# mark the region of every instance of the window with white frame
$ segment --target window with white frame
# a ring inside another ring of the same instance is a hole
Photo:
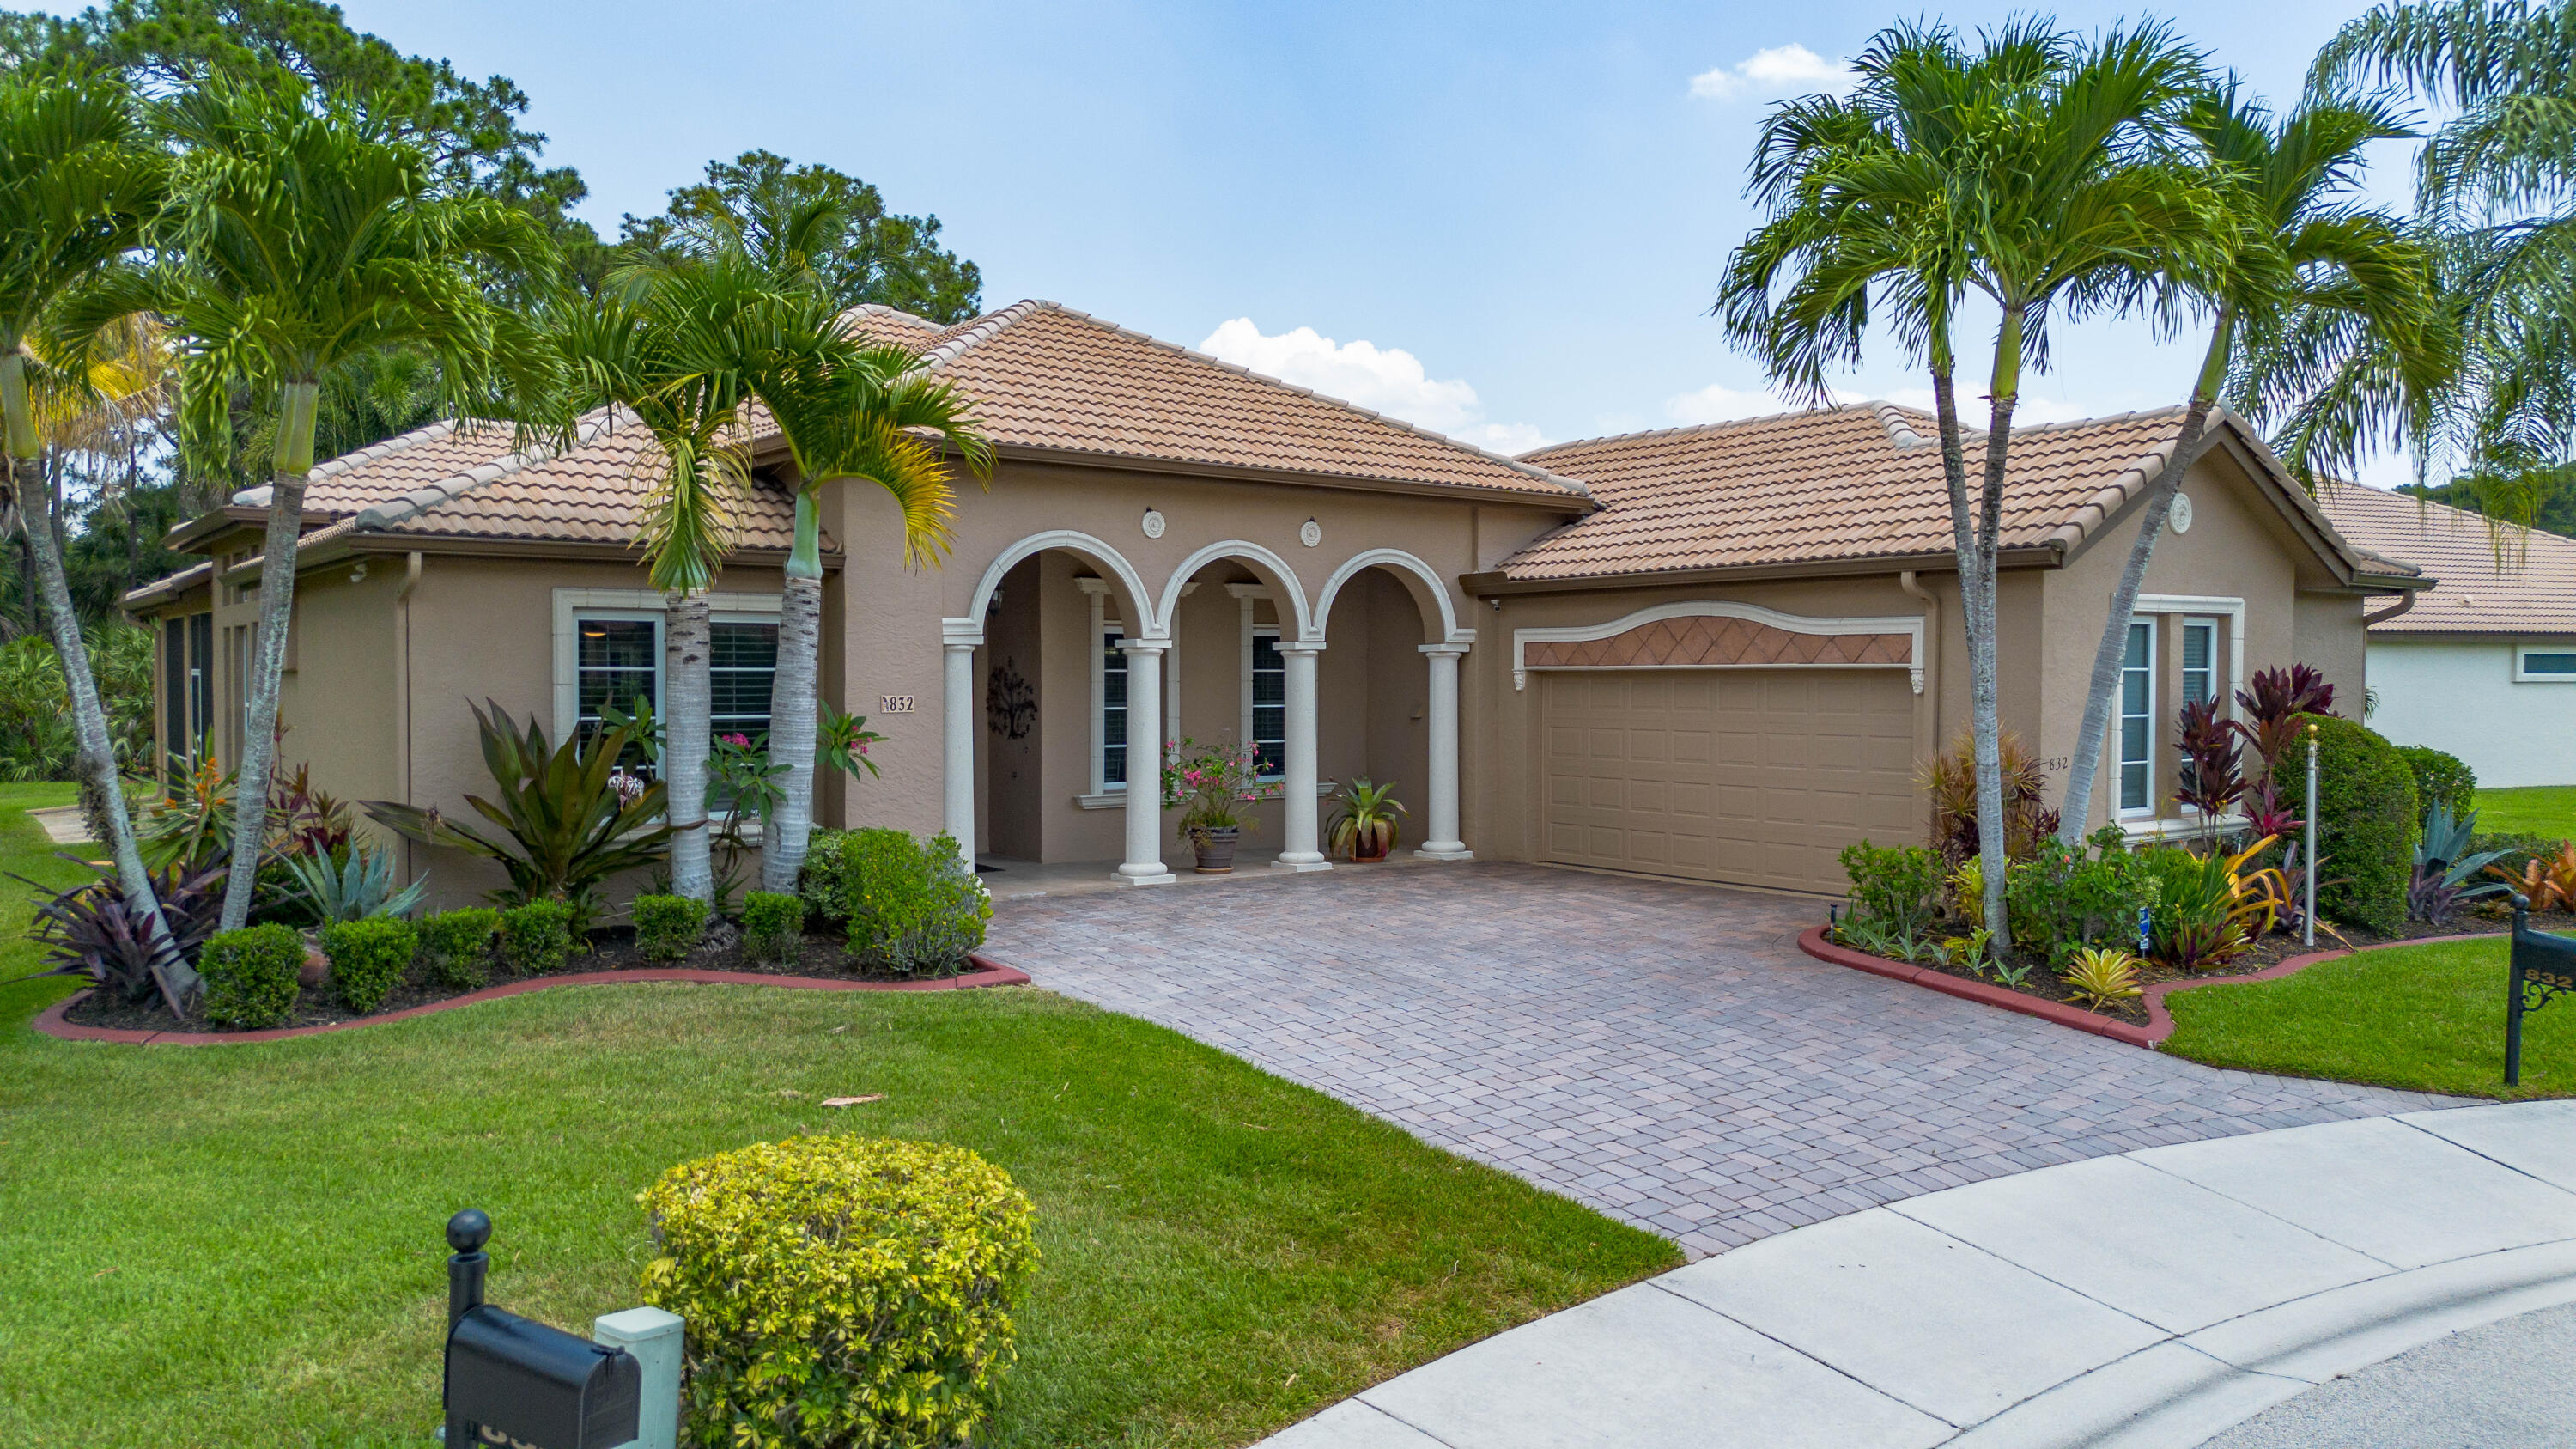
[[[2153,620],[2140,620],[2131,622],[2123,663],[2119,696],[2119,809],[2122,814],[2141,814],[2153,811],[2153,746],[2155,735],[2153,663],[2155,651]]]
[[[773,621],[719,620],[712,624],[712,646],[710,660],[712,733],[718,737],[738,735],[756,742],[769,731],[780,627]]]
[[[1098,783],[1102,792],[1123,791],[1127,785],[1128,695],[1128,660],[1123,651],[1124,635],[1118,624],[1103,624],[1099,637],[1099,719],[1100,763]]]
[[[2576,647],[2519,647],[2516,652],[2515,678],[2517,682],[2576,682]]]
[[[603,731],[606,711],[630,715],[643,703],[658,717],[665,714],[662,670],[665,645],[665,615],[650,608],[573,608],[570,613],[571,730],[579,737],[591,739]],[[710,692],[712,732],[719,737],[737,734],[756,741],[770,729],[778,629],[774,613],[729,612],[711,619]],[[644,774],[640,749],[631,749],[624,763]]]
[[[1258,778],[1267,781],[1284,778],[1285,713],[1285,665],[1278,647],[1281,632],[1276,626],[1256,626],[1252,632],[1247,657],[1249,711],[1244,736],[1252,745]]]
[[[2219,699],[2218,650],[2218,625],[2215,619],[2187,618],[2182,625],[2182,650],[2181,671],[2182,703],[2213,701]]]

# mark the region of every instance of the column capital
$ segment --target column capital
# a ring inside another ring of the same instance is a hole
[[[1427,656],[1436,656],[1459,657],[1470,651],[1472,646],[1468,643],[1455,642],[1424,644],[1417,646],[1418,652]]]
[[[984,641],[984,628],[982,619],[943,618],[942,623],[943,643],[950,649],[980,647]]]
[[[1286,655],[1300,655],[1317,654],[1325,650],[1327,644],[1322,640],[1294,640],[1282,639],[1275,645],[1277,652]]]
[[[1172,641],[1167,638],[1129,640],[1121,640],[1120,651],[1127,655],[1158,654],[1166,652],[1171,648]]]

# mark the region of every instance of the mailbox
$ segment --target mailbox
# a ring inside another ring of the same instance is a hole
[[[2519,893],[2512,896],[2512,933],[2509,959],[2504,1080],[2507,1085],[2519,1085],[2523,1016],[2561,995],[2576,995],[2576,938],[2529,929],[2527,918],[2528,899]]]
[[[596,1343],[481,1302],[489,1259],[481,1250],[491,1231],[487,1216],[470,1208],[450,1221],[447,1239],[457,1251],[450,1259],[450,1327],[445,1346],[443,1398],[449,1449],[480,1443],[514,1443],[530,1449],[613,1449],[638,1438],[642,1369],[637,1359],[623,1349]]]

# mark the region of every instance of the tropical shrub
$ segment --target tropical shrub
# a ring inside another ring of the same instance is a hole
[[[941,1144],[844,1137],[803,1137],[752,1146],[676,1166],[642,1194],[659,1250],[642,1273],[645,1301],[682,1317],[689,1324],[684,1441],[714,1449],[961,1445],[991,1416],[999,1377],[1016,1358],[1013,1308],[1037,1256],[1031,1203],[1004,1172],[968,1149]]]
[[[1842,923],[1846,941],[1865,949],[1909,959],[1919,953],[1941,909],[1941,895],[1945,880],[1942,856],[1930,848],[1909,846],[1878,847],[1865,840],[1845,848],[1838,857],[1850,880],[1849,911]]]
[[[285,857],[282,864],[302,902],[320,923],[350,922],[378,917],[406,917],[419,905],[428,884],[426,875],[405,888],[395,889],[393,852],[356,845],[341,852]]]
[[[430,977],[435,983],[450,990],[468,990],[483,984],[494,938],[499,926],[499,912],[489,908],[467,908],[432,914],[419,924],[419,946]]]
[[[783,962],[791,960],[802,937],[806,908],[806,901],[798,895],[754,891],[746,895],[742,919],[744,950],[756,959]]]
[[[2341,877],[2331,888],[2320,883],[2319,914],[2386,934],[2397,931],[2404,919],[2419,814],[2412,774],[2392,744],[2359,723],[2331,716],[2304,716],[2297,723],[2301,736],[2312,721],[2318,730],[2320,797],[2315,809],[2321,854],[2332,858]],[[2304,746],[2273,775],[2283,802],[2295,815],[2306,817]]]
[[[250,1029],[273,1028],[287,1021],[297,1001],[305,950],[302,937],[290,927],[268,923],[215,935],[207,941],[197,966],[204,978],[204,1011],[209,1020],[219,1025]]]
[[[2454,820],[2472,813],[2477,785],[2473,770],[2456,756],[2427,746],[2397,746],[2397,753],[2406,762],[2415,783],[2419,807],[2428,813],[2437,806],[2446,809]]]
[[[2407,892],[2407,918],[2434,924],[2446,923],[2471,901],[2506,893],[2508,885],[2481,877],[2503,852],[2475,852],[2471,849],[2476,816],[2474,810],[2464,818],[2455,818],[2446,804],[2435,803],[2425,813],[2422,836],[2414,850]]]
[[[523,976],[549,973],[561,969],[571,953],[577,911],[569,902],[544,898],[502,910],[498,916],[502,958],[514,973]]]
[[[1980,854],[1982,836],[1978,820],[1972,735],[1964,731],[1950,750],[1931,759],[1918,771],[1917,784],[1932,799],[1934,818],[1934,847],[1946,861],[1956,862]],[[2059,813],[2045,806],[2046,771],[2008,730],[1999,739],[2006,823],[2006,859],[2022,859],[2038,840],[2056,833]]]
[[[35,975],[86,977],[92,988],[129,1002],[141,1001],[154,990],[154,945],[147,914],[129,907],[116,876],[104,871],[97,880],[46,897],[36,906],[30,935],[44,947],[51,968]],[[151,880],[164,922],[184,956],[194,957],[219,924],[224,866],[195,869],[175,866],[155,874]]]
[[[1262,784],[1255,745],[1203,745],[1186,736],[1167,748],[1161,778],[1163,809],[1182,811],[1177,830],[1183,839],[1195,842],[1202,831],[1230,828],[1248,828],[1255,818],[1242,808],[1244,800],[1277,795],[1277,786]]]
[[[2171,846],[2155,846],[2139,853],[2150,888],[2147,893],[2150,912],[2149,950],[2154,959],[2174,969],[2190,971],[2216,970],[2235,960],[2275,923],[2271,899],[2246,867],[2273,843],[2267,836],[2233,856],[2212,849],[2204,856]]]
[[[2052,836],[2035,842],[2030,856],[2008,868],[2006,895],[2014,942],[2023,949],[2043,951],[2052,963],[2061,963],[2086,947],[2135,942],[2138,909],[2147,900],[2147,880],[2139,854],[2128,849],[2121,828],[2107,825],[2080,844],[2069,846]]]
[[[848,949],[863,970],[907,976],[951,973],[963,969],[969,952],[982,943],[992,910],[989,895],[963,862],[954,838],[944,834],[922,843],[900,830],[873,828],[840,834],[828,842],[841,858],[830,869],[845,889],[842,906]]]
[[[31,632],[0,646],[0,781],[70,780],[74,775],[79,742],[71,717],[69,692],[58,653],[48,635]],[[121,765],[132,768],[145,763],[153,733],[152,631],[118,623],[85,630],[85,645],[109,727],[111,747]]]
[[[207,757],[186,776],[168,783],[140,824],[138,840],[147,864],[158,867],[181,861],[200,866],[224,859],[230,851],[237,777]],[[272,780],[263,867],[283,857],[326,855],[344,851],[351,841],[351,821],[346,805],[309,784],[309,765],[299,765],[291,774],[280,770]]]
[[[2277,667],[2256,672],[2234,696],[2243,716],[2235,725],[2263,763],[2265,777],[2271,776],[2287,750],[2296,744],[2302,729],[2297,722],[2306,715],[2331,716],[2335,690],[2313,666],[2296,663],[2286,669]]]
[[[703,938],[708,904],[693,898],[662,894],[648,894],[635,897],[631,909],[638,947],[649,960],[670,961],[684,958]]]
[[[819,826],[810,834],[807,858],[800,872],[798,888],[809,916],[816,916],[837,927],[846,924],[850,884],[847,876],[848,864],[856,858],[846,847],[846,841],[857,832]]]
[[[2221,717],[2216,700],[2199,700],[2186,703],[2180,712],[2178,747],[2182,762],[2181,787],[2175,799],[2213,819],[2237,802],[2247,790],[2240,763],[2240,743],[2232,722]]]
[[[2137,979],[2138,959],[2126,950],[2106,947],[2088,947],[2078,951],[2061,971],[2061,980],[2069,990],[2068,1000],[2083,1003],[2095,1010],[2104,1010],[2120,1001],[2134,999],[2143,994]]]
[[[597,886],[619,872],[651,866],[665,854],[672,829],[653,822],[664,813],[665,789],[657,782],[635,791],[612,778],[629,741],[627,729],[610,729],[587,741],[577,734],[556,747],[532,715],[523,727],[503,708],[490,702],[474,710],[485,761],[496,783],[497,801],[469,794],[467,803],[501,833],[495,836],[443,817],[437,810],[373,800],[363,806],[371,817],[411,839],[460,849],[499,862],[510,883],[490,896],[497,904],[516,905],[547,899],[570,903],[580,921],[586,923]]]
[[[348,1009],[362,1015],[378,1009],[411,965],[417,946],[417,934],[407,922],[388,915],[332,922],[321,930],[321,946],[330,963],[330,979],[336,995]]]

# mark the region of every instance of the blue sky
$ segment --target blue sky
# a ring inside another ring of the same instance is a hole
[[[343,0],[352,24],[476,74],[507,73],[529,92],[552,159],[578,166],[594,190],[585,214],[608,233],[622,211],[649,212],[708,160],[760,145],[874,180],[897,210],[937,213],[950,243],[983,266],[988,305],[1044,296],[1186,345],[1217,340],[1230,357],[1503,448],[1770,409],[1758,367],[1732,354],[1706,311],[1727,252],[1754,221],[1740,190],[1753,136],[1770,99],[1818,84],[1896,12],[1882,4],[1674,5],[1597,0],[1575,5],[796,3],[558,5],[525,0]],[[2025,414],[2041,420],[2161,406],[2180,400],[2200,345],[2158,346],[2142,326],[2101,322],[2061,331],[2055,370],[2025,385]],[[2155,10],[2266,94],[2291,99],[2314,51],[2360,4],[2193,2]],[[1854,397],[1920,394],[1924,380],[1889,346],[1845,384]],[[2402,199],[2407,153],[2391,146],[2375,189]],[[2088,29],[2140,11],[2060,9],[2063,22]],[[2004,18],[1998,5],[1940,12],[1964,27]]]

